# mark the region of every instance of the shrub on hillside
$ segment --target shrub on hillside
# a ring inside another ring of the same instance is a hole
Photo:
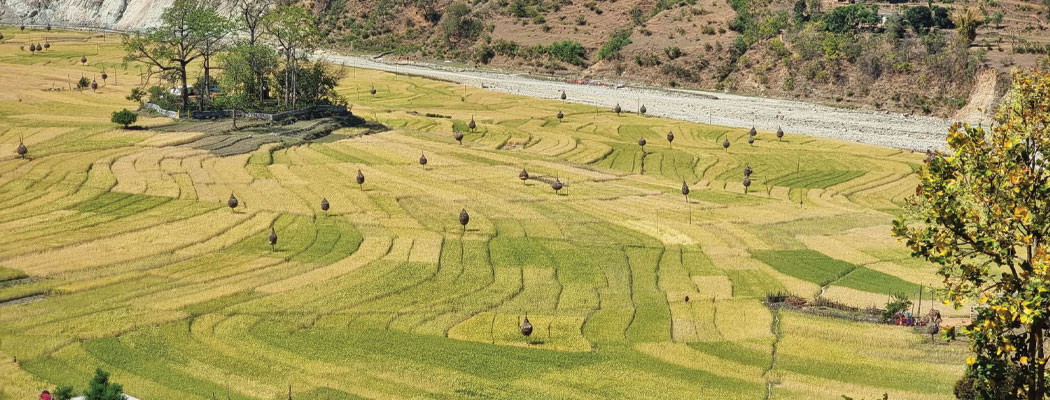
[[[631,34],[631,30],[627,29],[624,29],[615,31],[610,39],[599,51],[599,59],[607,59],[618,58],[622,49],[632,43],[630,39]]]
[[[551,56],[560,61],[579,66],[585,65],[585,58],[586,52],[583,46],[578,42],[567,40],[555,42],[550,45],[548,51]]]
[[[650,53],[651,54],[639,55],[635,55],[635,61],[637,65],[643,67],[647,67],[656,66],[661,64],[661,62],[657,56]]]
[[[682,49],[676,46],[671,47],[666,47],[664,50],[665,55],[671,60],[674,60],[678,58],[683,55]]]

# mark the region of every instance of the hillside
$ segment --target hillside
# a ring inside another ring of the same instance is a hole
[[[851,6],[836,1],[744,0],[654,0],[569,1],[563,0],[477,0],[468,5],[447,0],[304,0],[321,19],[328,47],[348,51],[375,53],[393,52],[394,56],[417,60],[453,60],[490,67],[579,78],[714,90],[912,113],[975,120],[994,105],[1009,68],[1045,65],[1048,26],[1046,6],[1034,1],[943,2],[932,6],[945,9],[941,23],[922,35],[907,12],[926,3],[867,3]],[[132,30],[153,25],[169,1],[119,0],[16,0],[0,5],[4,23],[95,27]],[[955,26],[970,8],[982,24],[971,46],[959,42]],[[877,6],[867,18],[856,11]],[[845,29],[833,27],[834,21],[846,21]],[[984,79],[977,92],[973,91],[979,75]],[[980,95],[962,112],[972,94]],[[233,0],[218,0],[224,8]]]
[[[958,118],[955,112],[966,105],[979,76],[986,80],[979,86],[992,88],[975,99],[965,117],[981,117],[971,111],[992,109],[1009,68],[1038,66],[1046,51],[1046,10],[1039,2],[940,3],[933,5],[932,15],[942,6],[946,21],[919,35],[906,11],[926,4],[865,3],[843,13],[846,3],[826,2],[688,0],[678,1],[587,1],[503,0],[475,2],[470,8],[455,9],[450,2],[314,2],[314,11],[323,16],[333,45],[351,50],[379,52],[390,51],[405,58],[431,60],[453,58],[495,68],[622,82],[638,82],[664,86],[706,89]],[[978,20],[989,21],[977,29],[972,46],[959,42],[955,26],[971,7]],[[837,12],[853,24],[846,29],[832,29],[831,15]],[[869,24],[855,10],[877,5]]]

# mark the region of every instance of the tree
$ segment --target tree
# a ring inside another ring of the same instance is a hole
[[[203,111],[205,102],[209,95],[212,86],[211,73],[212,66],[211,61],[217,54],[225,49],[226,45],[225,38],[232,32],[233,24],[229,19],[225,18],[214,11],[218,5],[213,5],[209,6],[210,12],[202,13],[198,24],[198,28],[203,39],[200,46],[200,53],[202,62],[203,76],[203,87],[198,88],[199,104],[199,109]]]
[[[266,30],[274,39],[285,58],[284,81],[284,107],[295,107],[297,102],[295,95],[297,88],[296,78],[300,54],[306,54],[313,50],[318,38],[317,21],[306,9],[300,6],[281,6],[269,13],[263,22]]]
[[[182,110],[188,110],[189,96],[187,66],[201,56],[201,49],[209,39],[208,23],[213,20],[215,10],[200,0],[177,0],[161,15],[161,25],[133,35],[125,36],[124,45],[127,54],[124,60],[142,62],[159,69],[163,73],[174,73],[181,83]]]
[[[904,37],[906,32],[906,21],[899,15],[890,15],[887,19],[884,25],[885,27],[885,35],[895,41]]]
[[[97,368],[95,375],[89,385],[88,391],[85,394],[85,400],[124,400],[122,385],[109,382],[110,374]]]
[[[913,303],[907,296],[901,293],[893,293],[890,301],[888,301],[881,315],[881,320],[884,322],[890,322],[900,313],[909,310]]]
[[[925,35],[933,25],[933,17],[930,8],[926,6],[918,6],[909,8],[905,11],[904,16],[905,19],[913,29],[917,35]]]
[[[71,386],[59,386],[53,394],[53,398],[56,400],[68,400],[72,399],[75,395],[74,390]]]
[[[140,103],[140,106],[143,102],[143,100],[147,94],[147,92],[141,88],[137,87],[132,89],[129,95],[125,99],[133,101]]]
[[[223,66],[223,72],[218,81],[224,97],[238,96],[244,99],[239,103],[247,106],[253,103],[261,105],[266,91],[262,89],[267,81],[266,77],[277,69],[279,62],[277,53],[270,47],[263,45],[257,45],[246,41],[238,44],[221,55],[220,61]]]
[[[793,6],[793,14],[794,20],[796,25],[801,25],[809,19],[806,13],[806,0],[796,0]]]
[[[969,338],[973,355],[967,359],[968,376],[972,376],[979,399],[991,396],[1003,382],[1011,382],[1011,398],[1043,399],[1047,395],[1045,342],[1050,323],[1050,252],[1047,242],[1050,230],[1050,175],[1045,171],[1050,161],[1045,158],[1050,145],[1050,74],[1032,71],[1014,73],[1011,91],[998,110],[993,130],[956,124],[949,129],[948,152],[931,153],[919,173],[919,185],[913,198],[909,199],[904,213],[894,222],[893,233],[907,243],[913,255],[935,263],[946,285],[941,294],[945,302],[958,308],[976,299],[975,319],[961,331]]]
[[[294,96],[298,103],[305,106],[323,104],[339,104],[344,101],[334,90],[340,80],[345,77],[345,70],[329,66],[321,62],[305,63],[294,71],[296,77],[292,80],[296,83]],[[283,91],[288,91],[293,89],[279,87]]]
[[[976,31],[980,26],[984,24],[985,20],[980,10],[974,7],[969,7],[964,10],[959,12],[956,16],[956,23],[958,27],[959,36],[960,40],[965,40],[966,44],[972,43],[976,37]]]
[[[112,113],[111,122],[125,126],[124,129],[128,129],[129,126],[137,121],[137,114],[127,109],[123,109],[123,110]]]
[[[997,29],[1002,27],[1002,23],[1003,21],[1004,15],[1002,11],[997,11],[989,16],[987,20],[988,23],[994,25]]]
[[[245,33],[242,45],[248,46],[242,51],[247,57],[247,61],[254,79],[245,88],[246,92],[258,99],[259,104],[263,102],[266,93],[263,89],[266,85],[265,77],[267,73],[263,61],[259,57],[259,52],[265,52],[271,48],[259,44],[264,30],[264,22],[273,5],[273,0],[239,0],[237,10],[237,22],[240,29]]]
[[[949,16],[949,11],[947,8],[939,6],[933,6],[931,9],[932,22],[933,26],[943,29],[952,29],[956,27],[955,23],[952,20]]]
[[[440,28],[447,44],[451,45],[459,43],[464,40],[471,41],[475,39],[482,28],[481,23],[475,19],[469,17],[470,7],[465,4],[460,2],[449,4],[439,23]]]
[[[824,16],[825,25],[827,30],[836,33],[844,33],[856,31],[863,24],[874,26],[878,21],[878,9],[877,5],[872,5],[855,4],[837,8]]]

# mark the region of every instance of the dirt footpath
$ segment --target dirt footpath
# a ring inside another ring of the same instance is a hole
[[[618,88],[611,86],[582,85],[515,74],[481,70],[471,70],[413,63],[390,63],[357,56],[346,56],[321,50],[316,57],[337,64],[441,79],[502,92],[539,98],[557,99],[563,89],[567,93],[568,101],[610,108],[619,103],[624,110],[635,111],[644,103],[649,115],[733,127],[747,127],[756,126],[759,130],[772,132],[781,126],[787,134],[801,134],[838,139],[909,150],[944,149],[944,138],[951,121],[938,118],[865,110],[851,110],[798,101],[762,98],[710,92],[631,87]]]

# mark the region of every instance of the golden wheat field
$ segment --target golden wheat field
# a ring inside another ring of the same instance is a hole
[[[920,285],[938,285],[934,267],[915,261],[889,234],[891,220],[913,188],[921,156],[898,150],[792,135],[779,142],[771,132],[759,132],[754,145],[747,145],[748,131],[612,112],[574,103],[518,97],[442,82],[365,70],[348,71],[339,89],[357,115],[384,129],[346,128],[320,140],[293,146],[270,143],[244,154],[227,156],[189,145],[206,136],[204,132],[150,129],[126,131],[109,122],[111,112],[137,106],[124,96],[141,82],[139,66],[123,64],[119,38],[107,34],[49,33],[50,50],[34,56],[18,47],[45,39],[43,31],[4,29],[0,53],[0,399],[26,399],[57,384],[83,388],[97,367],[111,372],[127,393],[143,399],[261,399],[294,398],[671,398],[740,399],[947,398],[962,371],[966,345],[937,343],[909,328],[835,319],[787,309],[771,310],[762,302],[770,292],[825,298],[856,307],[881,306],[892,291],[916,296]],[[110,75],[97,91],[70,91],[69,82],[105,71]],[[174,123],[169,119],[144,116],[138,123],[151,128]],[[536,329],[527,341],[518,331],[525,314]],[[26,160],[14,154],[20,139],[30,149]],[[745,194],[743,169],[750,164],[754,171]],[[266,242],[272,225],[279,238],[275,249]],[[235,210],[225,206],[231,192],[241,201]],[[458,223],[462,209],[470,215],[468,226]],[[452,138],[455,129],[466,134],[461,145]],[[358,170],[367,178],[362,186],[354,182]],[[319,207],[323,197],[332,205],[327,213]],[[922,308],[931,307],[928,289]]]

